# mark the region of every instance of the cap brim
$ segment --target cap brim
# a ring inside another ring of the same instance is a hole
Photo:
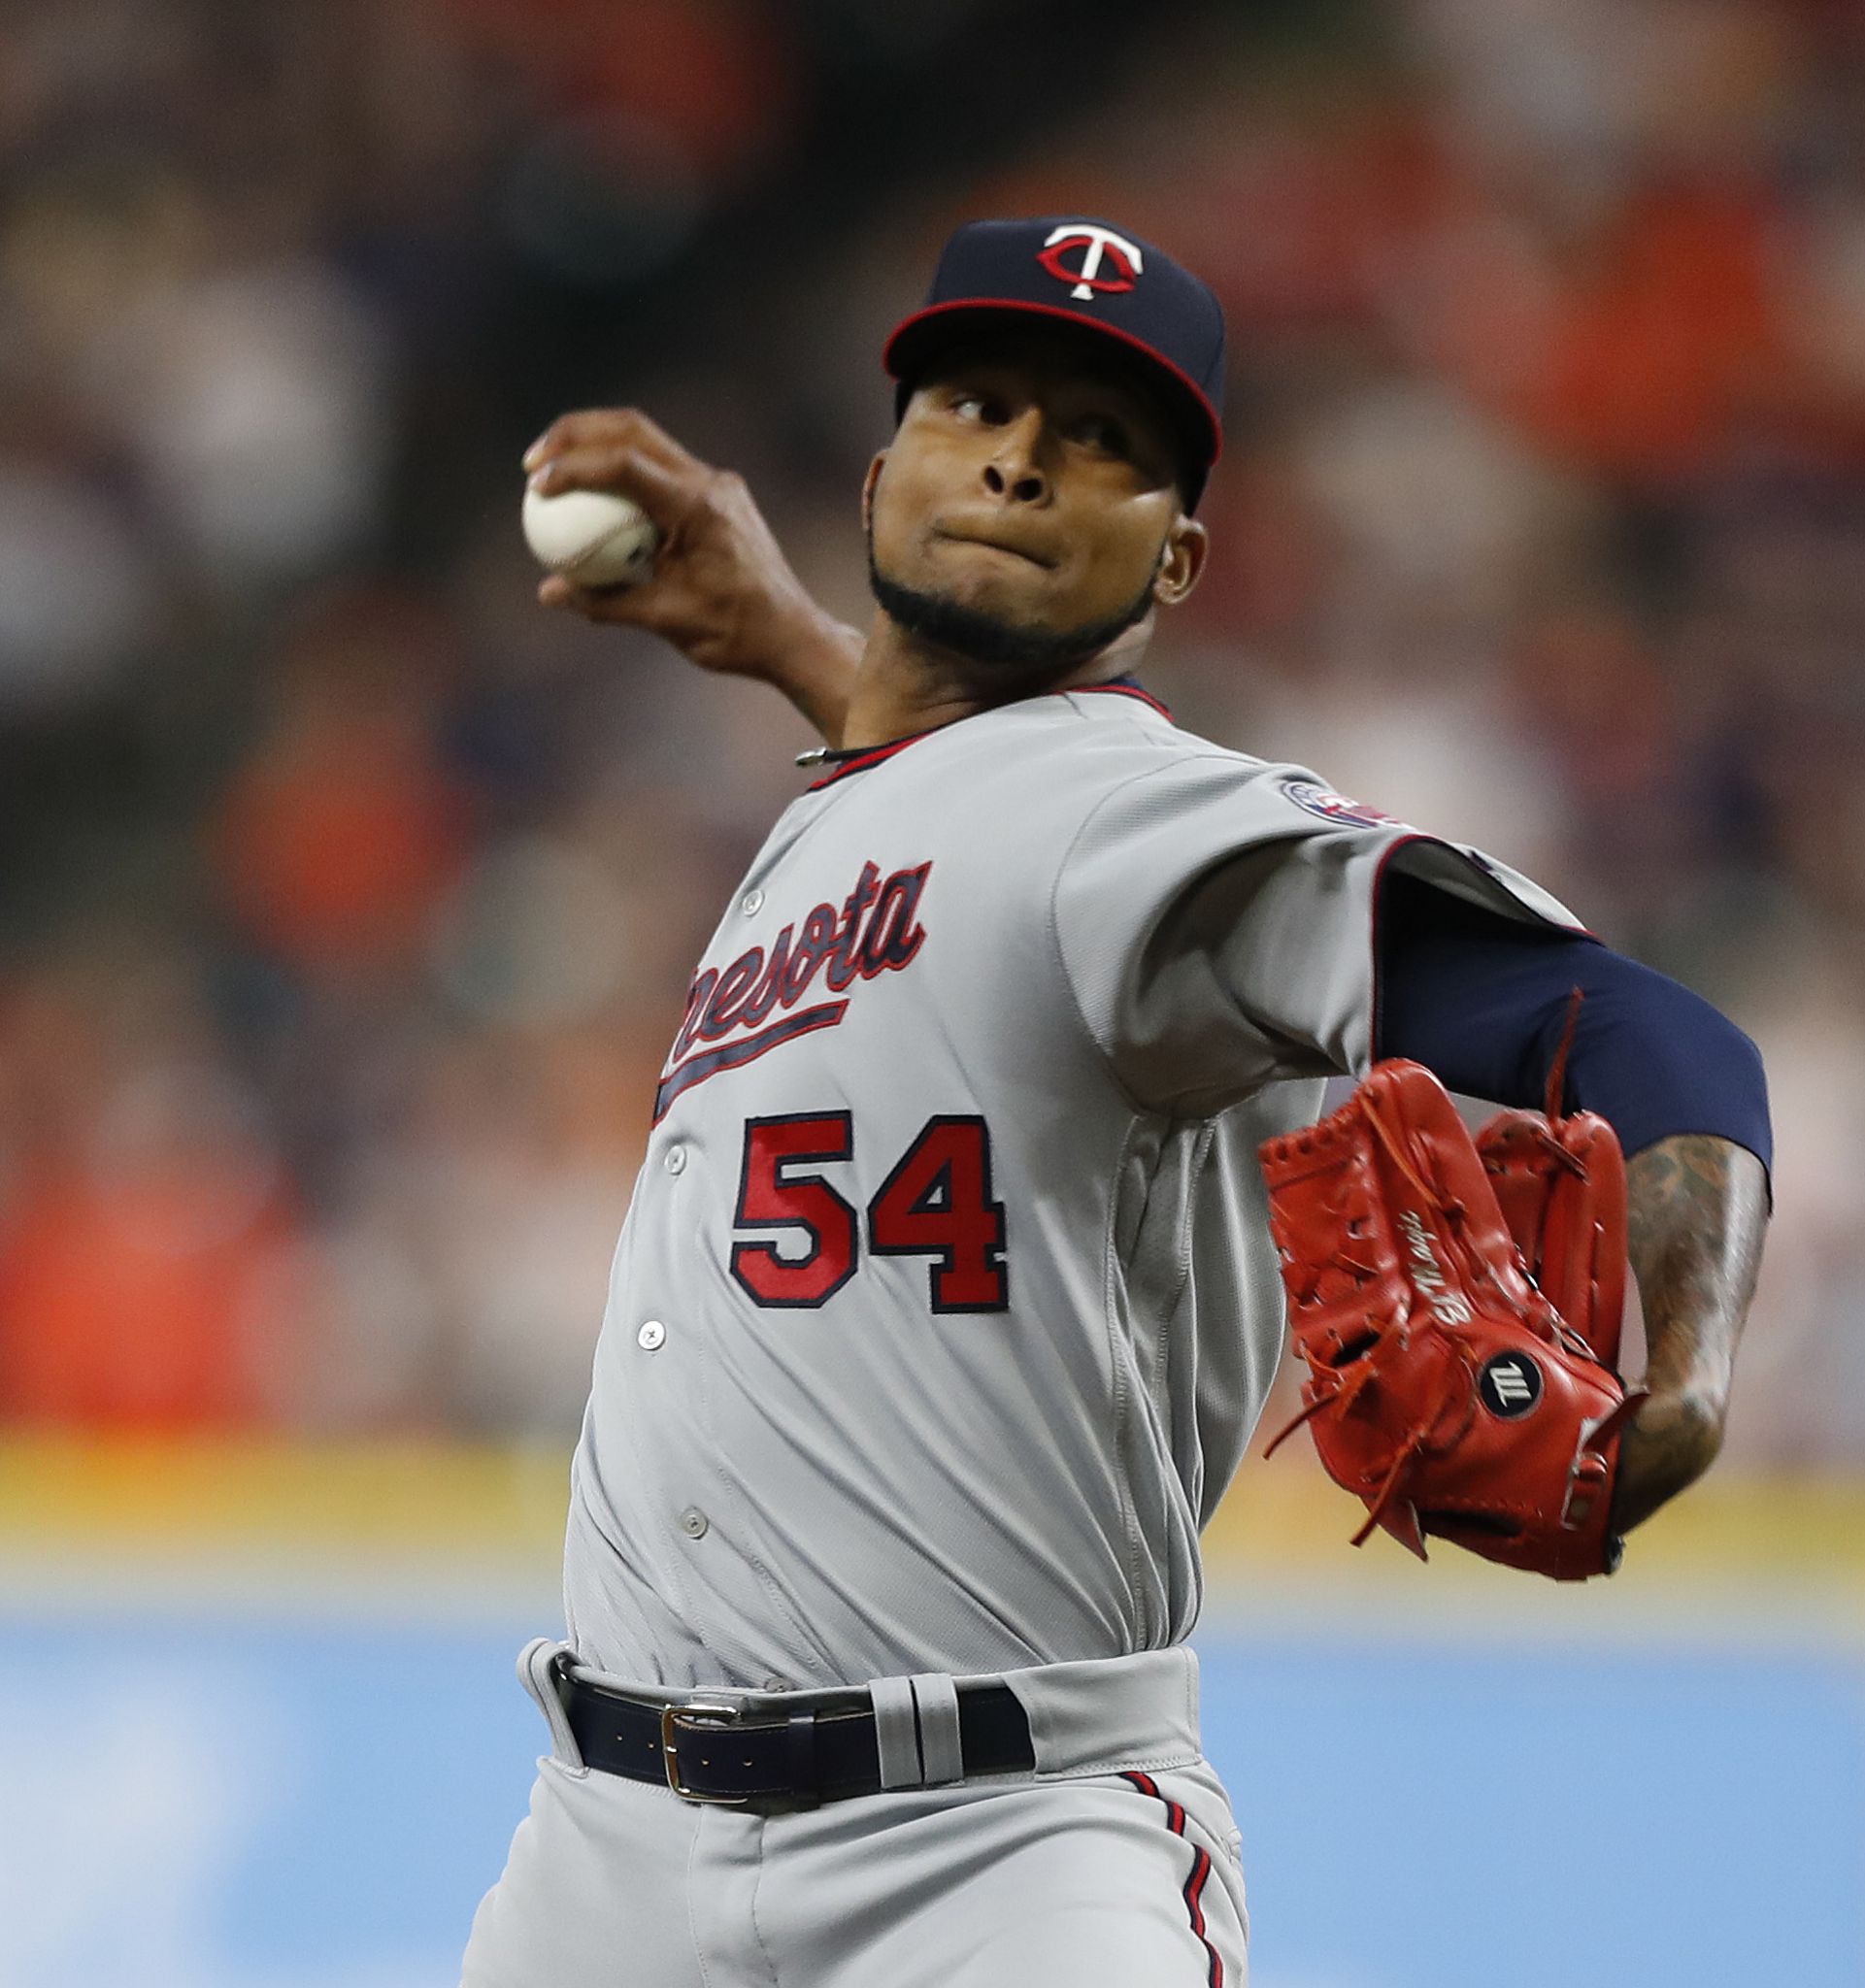
[[[1215,464],[1221,453],[1222,434],[1218,414],[1208,395],[1188,374],[1140,339],[1094,316],[1056,306],[1015,299],[964,298],[926,307],[903,320],[889,336],[883,353],[884,369],[897,381],[907,378],[923,358],[944,344],[968,317],[982,321],[1007,315],[1059,320],[1114,344],[1140,360],[1169,388],[1190,418],[1197,440],[1206,451],[1206,465]]]

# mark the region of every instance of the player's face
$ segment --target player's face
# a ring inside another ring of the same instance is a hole
[[[1182,510],[1171,430],[1145,391],[1115,368],[1098,368],[1078,340],[1035,330],[947,360],[914,391],[893,444],[870,473],[867,496],[871,557],[883,606],[899,619],[890,593],[944,609],[947,623],[979,629],[978,661],[1077,664],[1147,616],[1155,603],[1171,604],[1188,592],[1202,564],[1206,535]]]

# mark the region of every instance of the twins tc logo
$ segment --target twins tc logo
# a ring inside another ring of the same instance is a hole
[[[1109,228],[1094,223],[1073,222],[1057,226],[1049,236],[1037,258],[1042,267],[1059,282],[1071,284],[1071,298],[1087,301],[1096,294],[1131,291],[1144,267],[1141,248]],[[1076,249],[1081,250],[1076,266],[1070,267],[1066,258]],[[1101,274],[1104,262],[1114,270],[1112,275]]]

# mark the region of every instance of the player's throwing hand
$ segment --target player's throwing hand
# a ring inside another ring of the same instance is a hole
[[[577,489],[616,492],[640,504],[659,531],[661,543],[650,580],[628,587],[589,588],[555,574],[541,581],[538,598],[546,606],[570,608],[593,621],[638,627],[666,639],[698,667],[716,673],[778,681],[819,728],[834,736],[861,638],[819,609],[798,580],[740,476],[701,461],[637,409],[599,409],[567,414],[553,422],[522,457],[531,487],[550,497]]]

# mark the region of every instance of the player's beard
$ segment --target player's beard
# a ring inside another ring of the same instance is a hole
[[[1145,618],[1153,605],[1153,582],[1159,566],[1128,607],[1109,617],[1058,631],[1016,622],[967,606],[943,593],[913,588],[883,574],[876,561],[871,534],[867,545],[870,586],[879,606],[896,625],[918,641],[1001,676],[1035,684],[1060,677],[1093,657]]]

